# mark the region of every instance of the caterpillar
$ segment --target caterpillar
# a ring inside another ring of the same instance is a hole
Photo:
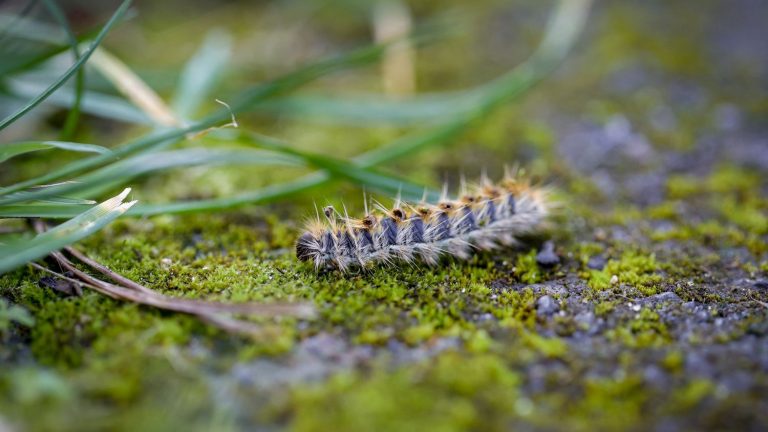
[[[552,207],[547,189],[535,186],[517,170],[505,169],[505,175],[499,183],[493,183],[484,173],[478,183],[469,189],[462,180],[461,192],[457,198],[449,199],[445,185],[440,200],[434,205],[423,200],[414,204],[402,202],[398,196],[389,210],[377,202],[373,212],[368,212],[368,203],[364,196],[366,216],[359,218],[349,217],[345,208],[343,216],[332,206],[324,207],[322,219],[316,208],[317,217],[308,222],[306,228],[296,241],[296,255],[299,260],[312,262],[316,271],[338,270],[343,273],[356,269],[361,269],[398,262],[411,263],[419,262],[432,266],[438,264],[442,256],[450,256],[460,259],[468,259],[474,250],[496,250],[518,245],[520,236],[539,233]]]

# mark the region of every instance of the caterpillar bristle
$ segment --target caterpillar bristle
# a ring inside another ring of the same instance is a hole
[[[449,195],[446,183],[436,204],[427,202],[427,190],[419,203],[410,203],[402,200],[399,192],[390,208],[372,199],[373,209],[369,210],[368,196],[363,192],[365,215],[361,218],[350,217],[344,204],[342,215],[331,204],[323,208],[322,215],[315,205],[316,217],[308,221],[306,228],[296,243],[296,255],[299,260],[312,262],[317,271],[337,270],[342,272],[379,266],[391,266],[397,263],[437,265],[444,255],[464,260],[470,258],[475,250],[489,251],[518,246],[520,237],[541,231],[552,206],[549,189],[532,183],[519,166],[504,168],[504,176],[500,182],[494,184],[484,171],[477,183],[469,184],[462,174],[459,196],[453,199]]]

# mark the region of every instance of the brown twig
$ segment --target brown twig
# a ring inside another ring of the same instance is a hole
[[[49,255],[63,268],[75,275],[79,280],[67,277],[40,266],[34,265],[60,277],[80,284],[112,298],[129,301],[166,310],[191,314],[226,331],[250,334],[262,334],[262,328],[253,323],[224,316],[220,314],[239,314],[269,317],[282,316],[292,316],[306,318],[314,317],[314,308],[308,303],[285,303],[265,304],[249,303],[233,304],[209,301],[182,299],[167,296],[142,285],[113,271],[82,253],[73,247],[68,247],[64,249],[80,261],[120,285],[107,282],[92,276],[76,267],[73,262],[60,252],[54,252]],[[36,220],[33,225],[38,233],[43,232],[47,229],[42,221]]]

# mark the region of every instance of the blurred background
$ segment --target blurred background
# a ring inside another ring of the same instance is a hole
[[[479,89],[526,60],[538,45],[552,2],[407,2],[383,0],[379,2],[136,2],[108,36],[104,46],[168,105],[177,110],[186,103],[180,123],[192,121],[221,108],[214,99],[231,102],[245,89],[272,80],[321,60],[412,32],[427,36],[392,48],[383,63],[368,61],[317,77],[298,88],[265,99],[236,116],[242,128],[279,138],[295,148],[347,158],[387,144],[412,131],[446,121],[482,102],[481,98],[429,99]],[[418,183],[436,187],[446,178],[455,184],[460,172],[475,178],[483,168],[498,176],[504,163],[519,162],[549,180],[574,174],[585,177],[610,199],[626,198],[644,205],[661,202],[667,174],[678,170],[706,173],[715,162],[727,161],[764,170],[767,164],[764,139],[768,55],[759,45],[766,35],[760,23],[766,11],[761,1],[656,3],[596,3],[580,41],[554,75],[489,112],[463,135],[454,134],[428,149],[388,163],[387,170]],[[42,63],[33,61],[67,38],[42,2],[5,1],[2,12],[6,24],[2,56],[8,63],[33,63],[4,76],[2,108],[6,115],[48,84],[71,63],[71,55],[63,54]],[[142,202],[219,197],[293,178],[302,170],[261,166],[256,176],[252,167],[203,168],[155,172],[133,191]],[[110,147],[146,132],[151,119],[96,66],[86,66],[84,112],[69,138]],[[2,133],[3,141],[57,138],[66,119],[74,85],[73,79],[51,98]],[[61,2],[74,34],[84,36],[101,27],[118,3]],[[59,153],[55,159],[38,154],[3,167],[4,183],[44,171],[73,155]],[[197,52],[208,70],[191,102],[179,93],[184,67]],[[226,145],[201,137],[185,146]],[[629,170],[611,170],[616,165],[629,166]]]
[[[21,252],[34,235],[23,218],[71,219],[129,186],[138,205],[78,246],[107,266],[169,296],[234,301],[310,301],[318,308],[319,320],[252,318],[269,330],[266,337],[250,339],[217,330],[190,316],[114,301],[87,289],[82,297],[62,293],[55,277],[24,264],[62,246],[50,242],[35,256],[1,270],[0,297],[0,409],[7,421],[33,429],[197,429],[398,430],[416,425],[433,430],[586,429],[759,429],[766,426],[768,263],[768,25],[768,2],[759,0],[623,1],[380,0],[272,1],[103,1],[5,0],[0,3],[0,213],[0,264]],[[535,250],[494,254],[433,269],[385,269],[356,277],[318,276],[296,261],[291,250],[305,218],[327,202],[361,214],[363,188],[387,205],[396,193],[418,200],[424,188],[458,190],[461,176],[473,180],[485,171],[495,179],[516,162],[531,177],[552,187],[560,205],[550,232],[560,264],[551,270],[537,267]],[[83,55],[91,56],[81,69],[71,65]]]

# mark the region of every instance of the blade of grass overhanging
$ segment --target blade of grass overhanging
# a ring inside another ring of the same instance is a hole
[[[53,196],[39,202],[52,205],[91,205],[96,204],[96,201],[77,198],[65,197]],[[11,195],[19,194],[23,194],[25,192],[17,192]]]
[[[106,36],[109,31],[123,14],[130,4],[131,0],[124,0],[124,1],[105,25],[86,51],[82,55],[63,75],[46,89],[46,90],[17,111],[4,119],[0,123],[0,130],[4,129],[27,113],[60,87],[75,73],[83,66]]]
[[[160,96],[123,62],[102,48],[93,53],[91,65],[116,87],[119,92],[159,125],[171,127],[180,126],[182,123],[166,104]]]
[[[528,61],[514,69],[505,92],[490,99],[483,106],[476,109],[474,115],[458,119],[444,125],[403,137],[388,145],[352,159],[363,168],[374,166],[446,141],[462,131],[477,118],[482,118],[485,112],[494,108],[500,103],[521,94],[542,78],[533,71],[545,75],[551,71],[558,60],[563,58],[572,45],[583,27],[591,1],[586,0],[562,0],[550,20],[544,40],[556,42],[543,43]],[[137,206],[128,213],[135,216],[174,213],[185,213],[226,209],[249,204],[261,204],[284,198],[320,185],[330,180],[332,175],[325,171],[312,173],[290,182],[277,184],[233,196],[206,200]],[[550,53],[541,53],[545,49],[554,51]],[[549,36],[557,31],[558,37]],[[57,210],[57,214],[61,215],[61,210]],[[4,212],[0,208],[0,216]]]
[[[273,202],[296,194],[323,184],[331,179],[331,175],[323,171],[319,171],[301,177],[296,180],[271,185],[229,197],[185,202],[176,202],[160,204],[148,204],[139,209],[133,216],[147,216],[163,214],[178,214],[229,209],[249,204],[263,204]],[[4,209],[0,207],[0,215]]]
[[[157,131],[114,148],[114,156],[121,157],[135,152],[149,150],[182,138],[189,134],[209,128],[228,121],[232,112],[237,113],[247,110],[262,101],[277,94],[291,90],[320,77],[345,68],[360,66],[379,57],[383,47],[373,46],[360,49],[311,64],[277,78],[268,83],[259,85],[245,91],[229,109],[220,109],[193,124],[181,128]],[[74,162],[39,177],[23,181],[7,187],[0,189],[0,195],[11,193],[37,184],[50,182],[60,178],[108,163],[111,159],[99,156]],[[1,204],[11,204],[18,201],[3,199]]]
[[[125,183],[129,180],[148,173],[192,166],[249,165],[288,166],[305,166],[304,161],[299,157],[266,150],[257,150],[244,148],[231,149],[190,148],[163,152],[142,154],[112,164],[71,181],[48,186],[45,198],[40,198],[38,192],[39,188],[16,192],[5,197],[16,202],[50,200],[52,196],[61,196],[75,193],[80,195],[95,196]],[[22,205],[9,209],[15,211],[32,211],[36,207]],[[0,206],[0,214],[8,215],[9,206]],[[30,213],[26,217],[33,217]]]
[[[314,117],[325,121],[342,122],[348,124],[363,125],[382,122],[400,124],[409,124],[426,121],[448,121],[454,117],[469,114],[493,98],[506,99],[508,94],[523,87],[527,80],[520,79],[522,75],[530,72],[532,77],[541,77],[545,75],[544,70],[555,66],[570,49],[570,45],[576,39],[574,35],[583,25],[588,9],[581,0],[561,5],[552,17],[540,47],[527,62],[494,80],[473,89],[457,92],[434,94],[405,99],[388,99],[377,96],[350,98],[335,96],[295,96],[264,102],[258,109],[301,118]]]
[[[522,94],[554,69],[572,47],[584,26],[591,4],[591,0],[561,0],[549,20],[543,42],[529,59],[505,76],[499,93],[489,95],[488,100],[474,110],[472,115],[458,118],[444,125],[403,137],[384,147],[368,152],[353,159],[360,167],[368,168],[447,141],[500,104]],[[133,209],[132,215],[145,215],[169,213],[181,213],[216,210],[235,207],[248,204],[260,204],[287,197],[320,185],[330,180],[331,176],[326,170],[310,174],[293,181],[269,186],[234,196],[193,202],[146,205]]]
[[[38,201],[34,201],[35,204],[52,205],[79,206],[84,204],[89,205],[96,204],[96,201],[82,199],[78,198],[58,196],[53,195]],[[9,195],[11,197],[19,197],[25,201],[30,191],[18,191],[20,192],[15,192]],[[56,187],[61,184],[52,184],[50,185],[40,185],[30,189],[33,190],[37,190],[47,188]],[[78,214],[81,212],[77,212],[73,216]],[[38,216],[29,216],[33,218]],[[25,206],[29,204],[21,204]]]
[[[476,91],[465,91],[421,96],[404,99],[387,99],[379,95],[342,97],[317,95],[311,96],[295,96],[267,101],[256,108],[257,111],[275,113],[284,116],[357,126],[368,126],[382,123],[400,125],[409,125],[430,121],[434,122],[449,121],[452,116],[460,115],[472,109],[481,95]]]
[[[92,205],[80,204],[74,204],[65,206],[57,204],[20,204],[18,205],[0,206],[0,218],[36,218],[59,219],[68,219],[76,216],[92,207]]]
[[[406,199],[419,199],[425,192],[423,185],[417,185],[401,179],[374,171],[344,160],[297,150],[276,139],[259,134],[244,132],[239,135],[239,141],[248,143],[275,151],[299,157],[316,168],[323,169],[336,177],[366,185],[379,192],[391,194],[399,194]],[[431,198],[435,199],[440,195],[433,192]]]
[[[366,65],[381,58],[387,48],[400,40],[394,40],[386,43],[371,45],[325,59],[290,73],[271,81],[265,85],[256,86],[244,92],[231,103],[232,111],[237,113],[252,109],[259,103],[276,95],[282,94],[308,82],[337,71]],[[445,29],[436,28],[432,29],[423,29],[409,38],[415,46],[431,42],[439,36],[445,33]]]
[[[85,68],[79,68],[76,73],[73,103],[69,110],[60,135],[62,140],[67,140],[72,136],[77,125],[80,114],[81,101],[84,88],[84,78]],[[43,0],[46,7],[65,32],[73,54],[74,60],[77,61],[80,57],[80,53],[77,39],[73,32],[65,15],[59,6],[52,0]]]
[[[110,149],[97,145],[68,142],[54,141],[28,141],[26,142],[20,142],[5,144],[0,144],[0,163],[1,163],[15,156],[31,152],[54,148],[78,152],[84,152],[106,154],[110,153]]]
[[[131,190],[127,189],[120,194],[92,208],[70,220],[32,239],[21,242],[0,245],[0,274],[29,262],[43,257],[51,252],[82,239],[94,233],[129,209],[135,202],[122,202]]]
[[[153,125],[154,123],[142,112],[123,98],[85,89],[81,106],[81,111],[93,116],[138,125]],[[8,95],[16,99],[22,100],[33,97],[44,88],[36,84],[13,79],[6,82]],[[62,108],[67,108],[73,103],[75,95],[73,89],[63,86],[40,105],[51,105]]]
[[[207,99],[221,76],[230,57],[232,41],[229,34],[220,30],[214,30],[207,34],[202,45],[187,62],[180,76],[178,86],[172,100],[171,106],[176,115],[182,119],[187,120],[194,116],[201,105]]]
[[[59,41],[63,35],[57,27],[34,20],[25,19],[22,27],[18,30],[14,29],[13,34],[18,37],[31,41],[44,43],[48,46],[42,51],[33,55],[11,59],[14,60],[8,63],[4,57],[0,63],[0,77],[4,77],[30,69],[50,59],[55,56],[71,49],[70,44],[63,44]],[[98,28],[85,31],[77,38],[79,44],[94,39],[99,33],[102,28]],[[127,20],[131,18],[133,14],[130,10],[122,15],[121,21]],[[6,16],[0,13],[0,28],[3,24],[3,21],[8,20]]]
[[[150,173],[178,168],[197,166],[245,165],[266,166],[304,166],[305,162],[301,158],[267,150],[208,148],[190,148],[161,152],[142,154],[120,161],[80,177],[76,181],[57,186],[56,193],[60,195],[74,193],[86,194],[90,196],[96,196],[100,193],[114,187],[119,186],[136,177]]]

